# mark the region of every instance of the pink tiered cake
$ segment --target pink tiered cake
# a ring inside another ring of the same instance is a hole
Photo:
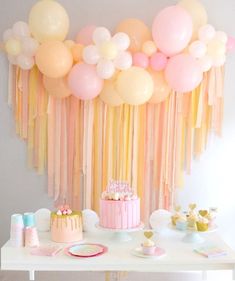
[[[107,188],[107,191],[103,192],[100,202],[100,226],[105,228],[116,229],[129,229],[138,227],[140,224],[140,200],[134,193],[131,187],[127,183],[111,181]]]

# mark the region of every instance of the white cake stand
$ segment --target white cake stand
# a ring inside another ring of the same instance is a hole
[[[217,231],[218,227],[216,226],[213,227],[208,229],[207,231],[199,231],[189,228],[184,231],[179,230],[174,226],[171,223],[170,228],[176,231],[185,233],[185,235],[182,239],[183,242],[190,243],[202,243],[206,240],[201,235],[214,232]]]
[[[130,233],[135,232],[137,232],[143,229],[144,228],[144,224],[142,223],[141,222],[139,226],[135,228],[125,229],[117,229],[105,228],[101,226],[98,223],[96,226],[97,228],[106,232],[112,233],[112,241],[121,242],[126,242],[132,240]]]

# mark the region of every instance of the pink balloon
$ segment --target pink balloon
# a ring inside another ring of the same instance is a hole
[[[103,87],[103,80],[97,76],[96,68],[94,66],[83,63],[80,64],[76,64],[72,69],[69,74],[68,79],[68,85],[73,95],[78,98],[82,100],[87,100],[92,99],[99,95]]]
[[[176,91],[176,92],[183,93],[189,92],[193,90],[199,85],[202,80],[203,76],[202,70],[199,63],[196,59],[191,56],[187,54],[181,54],[171,58],[166,66],[165,75],[166,80],[172,89]]]
[[[226,46],[228,51],[234,51],[235,49],[235,38],[231,36],[228,36],[227,45]]]
[[[141,52],[136,52],[138,53],[134,53],[133,56],[133,65],[139,67],[144,68],[144,69],[148,67],[149,65],[149,59],[147,55]]]
[[[192,19],[188,12],[184,9],[177,5],[178,6],[172,6],[168,7],[163,10],[155,17],[152,28],[152,33],[154,41],[159,49],[165,54],[169,56],[175,55],[183,50],[187,46],[190,41],[192,34],[193,28]]]
[[[77,35],[76,42],[83,45],[87,46],[88,45],[93,44],[93,40],[92,39],[93,33],[96,28],[96,26],[94,25],[90,25],[86,26],[80,30],[80,31]]]
[[[150,59],[150,65],[152,69],[156,71],[160,71],[164,69],[165,69],[168,59],[167,58],[163,53],[158,52],[154,54],[153,54]]]

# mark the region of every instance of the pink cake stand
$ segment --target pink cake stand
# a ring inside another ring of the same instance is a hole
[[[97,228],[106,232],[112,233],[112,241],[121,242],[127,242],[133,239],[132,238],[130,234],[130,233],[135,232],[137,232],[143,229],[144,228],[144,224],[141,222],[139,226],[135,228],[127,229],[117,229],[105,228],[103,227],[98,224],[96,226]]]

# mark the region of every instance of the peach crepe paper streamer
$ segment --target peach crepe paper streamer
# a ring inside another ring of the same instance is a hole
[[[141,199],[142,219],[146,221],[150,213],[157,208],[171,208],[174,204],[175,189],[184,187],[184,172],[190,173],[193,158],[201,155],[206,148],[211,131],[217,135],[222,136],[224,68],[213,68],[210,72],[206,73],[200,86],[190,93],[178,94],[172,91],[168,98],[163,102],[155,105],[149,104],[138,106],[123,105],[118,107],[112,107],[105,104],[98,98],[90,101],[82,101],[72,96],[62,100],[49,97],[43,86],[41,75],[36,67],[29,71],[23,71],[15,66],[9,70],[9,81],[8,102],[14,111],[17,134],[27,141],[29,165],[37,169],[38,173],[42,174],[47,168],[48,178],[48,194],[59,204],[65,200],[73,209],[92,208],[99,212],[99,200],[101,193],[106,187],[110,179],[127,181],[134,187]]]

